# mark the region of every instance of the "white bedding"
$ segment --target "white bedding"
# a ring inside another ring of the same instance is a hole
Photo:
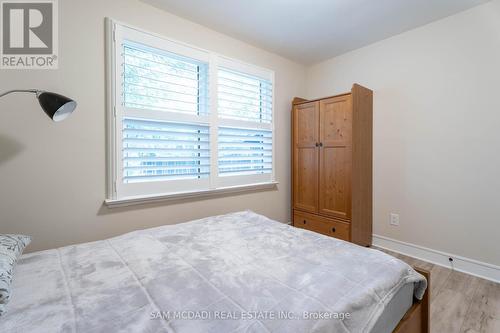
[[[21,257],[15,272],[12,300],[8,305],[6,315],[0,318],[0,332],[276,332],[370,332],[392,297],[406,284],[415,283],[415,296],[421,299],[426,287],[426,280],[403,262],[376,250],[363,248],[346,242],[276,222],[251,212],[246,211],[169,226],[137,231],[106,240],[28,254]]]

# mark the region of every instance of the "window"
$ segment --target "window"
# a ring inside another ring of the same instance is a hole
[[[109,130],[108,197],[110,201],[131,198],[165,196],[183,193],[207,192],[258,184],[270,184],[274,183],[273,144],[273,72],[242,63],[202,50],[133,29],[107,20],[110,33],[109,56],[109,103],[110,113]]]

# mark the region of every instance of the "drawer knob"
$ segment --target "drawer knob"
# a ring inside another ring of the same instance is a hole
[[[303,224],[306,224],[306,220],[303,220]]]
[[[336,232],[336,228],[334,227],[332,227],[332,232],[335,233]]]

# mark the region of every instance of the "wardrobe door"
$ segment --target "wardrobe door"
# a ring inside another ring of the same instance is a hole
[[[351,185],[352,143],[352,102],[351,95],[346,95],[322,100],[320,103],[320,129],[319,186],[319,213],[325,215],[349,220],[351,216]]]
[[[318,208],[318,174],[319,150],[318,146],[319,140],[319,102],[312,102],[295,106],[293,112],[293,196],[293,201],[294,209],[310,212],[317,212]]]

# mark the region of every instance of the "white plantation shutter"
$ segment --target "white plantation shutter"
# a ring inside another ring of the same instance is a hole
[[[185,57],[180,56],[132,42],[126,42],[123,46],[123,101],[125,107],[153,110],[176,112],[195,115],[208,115],[208,64]]]
[[[219,123],[218,134],[218,175],[222,178],[228,177],[237,179],[234,183],[238,184],[259,181],[271,181],[273,169],[273,147],[272,118],[273,88],[271,80],[237,70],[219,66],[217,82],[217,102]]]
[[[108,190],[111,201],[145,200],[151,196],[180,195],[217,190],[230,187],[274,182],[273,83],[274,75],[271,71],[225,58],[216,54],[118,24],[112,23],[110,65],[110,115],[108,173]]]
[[[272,173],[272,132],[264,130],[255,130],[231,128],[220,127],[218,133],[218,152],[219,176],[242,175]]]
[[[210,167],[210,129],[208,121],[208,63],[204,61],[127,39],[123,39],[120,48],[121,65],[119,68],[121,79],[120,95],[121,99],[121,115],[119,167],[117,189],[124,196],[132,196],[144,194],[165,193],[173,191],[207,190],[209,185]]]
[[[154,181],[207,178],[209,174],[210,165],[209,142],[209,126],[144,120],[125,118],[123,132],[123,181],[126,183],[146,181]]]
[[[270,81],[235,71],[223,68],[219,68],[218,73],[218,111],[219,117],[262,123],[272,123],[272,85]]]

